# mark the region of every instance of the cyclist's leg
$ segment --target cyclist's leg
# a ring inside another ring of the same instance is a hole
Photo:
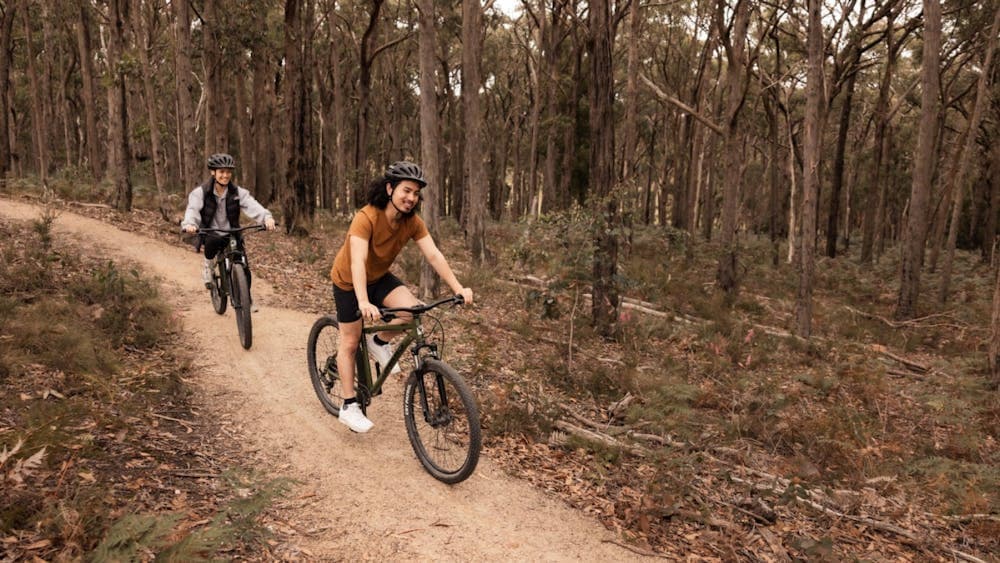
[[[420,303],[408,288],[397,278],[391,274],[387,274],[376,283],[369,286],[369,295],[372,303],[380,307],[389,308],[412,307]],[[380,339],[386,342],[400,333],[389,331],[376,334]],[[400,314],[389,324],[401,324],[410,320],[410,314]]]
[[[356,396],[355,384],[356,356],[362,332],[362,322],[359,319],[353,322],[339,322],[339,335],[337,359],[337,366],[343,391],[343,398],[348,399]]]
[[[208,286],[211,282],[213,260],[226,245],[226,238],[209,234],[205,235],[204,244],[203,280]]]
[[[337,368],[340,376],[344,399],[356,397],[355,383],[356,361],[356,355],[360,342],[362,331],[362,325],[356,296],[353,290],[349,291],[334,286],[333,291],[339,327],[339,335],[337,359]]]

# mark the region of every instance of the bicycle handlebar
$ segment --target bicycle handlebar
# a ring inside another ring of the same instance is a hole
[[[203,228],[198,228],[196,232],[198,234],[205,234],[216,233],[229,234],[252,230],[256,231],[265,230],[265,226],[258,224],[232,229]]]
[[[415,315],[419,315],[443,305],[451,304],[460,305],[464,303],[464,297],[459,294],[454,295],[429,304],[423,304],[411,307],[387,308],[379,308],[379,312],[384,322],[394,319],[396,313],[410,313]]]

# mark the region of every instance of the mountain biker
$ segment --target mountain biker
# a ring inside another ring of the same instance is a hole
[[[378,307],[414,307],[420,303],[399,278],[388,270],[408,240],[414,240],[424,257],[455,294],[461,294],[469,305],[474,301],[471,288],[462,286],[431,237],[424,222],[415,212],[427,183],[418,164],[401,160],[389,166],[383,176],[370,183],[367,204],[356,213],[348,230],[345,242],[335,257],[331,272],[340,336],[337,358],[337,366],[343,388],[344,402],[339,414],[339,420],[355,432],[365,433],[374,425],[359,408],[354,387],[355,357],[362,332],[362,319],[370,323],[379,318]],[[392,338],[393,332],[367,335],[367,344],[378,365],[385,366],[393,353],[391,345],[384,337]],[[393,322],[406,322],[408,318],[397,318]],[[392,373],[399,373],[396,365]]]
[[[274,230],[275,224],[272,214],[265,208],[244,188],[232,181],[233,173],[236,166],[235,160],[231,155],[224,153],[217,153],[208,157],[207,164],[211,177],[203,184],[192,190],[188,197],[188,205],[180,227],[184,233],[195,233],[200,228],[228,229],[238,228],[241,211],[257,223],[264,225],[267,230]],[[229,235],[213,234],[200,234],[194,244],[194,251],[199,252],[204,246],[204,259],[202,277],[206,288],[212,288],[212,260],[228,243]],[[243,250],[243,238],[236,232],[237,242],[241,251]],[[249,286],[251,277],[247,264],[247,277]],[[256,313],[257,307],[251,301],[251,310]]]

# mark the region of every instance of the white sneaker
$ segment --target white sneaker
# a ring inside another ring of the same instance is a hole
[[[340,422],[346,425],[351,430],[358,433],[367,433],[373,426],[373,422],[367,418],[361,410],[359,403],[352,403],[349,405],[343,406],[340,410],[338,418]]]
[[[206,258],[203,263],[202,277],[204,284],[207,289],[211,289],[213,281],[212,262]]]
[[[366,339],[369,351],[379,365],[383,366],[387,365],[394,352],[391,344],[389,343],[382,345],[375,343],[373,334],[367,334]],[[396,374],[401,373],[398,361],[393,367],[391,374]]]
[[[258,313],[259,311],[259,307],[255,301],[251,298],[251,302],[250,309],[252,313]]]

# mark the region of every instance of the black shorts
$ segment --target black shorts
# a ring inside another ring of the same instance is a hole
[[[352,290],[344,290],[334,285],[333,290],[338,322],[345,323],[355,322],[361,318],[356,293]],[[367,285],[368,300],[377,307],[381,307],[385,298],[396,288],[404,285],[402,281],[391,273],[387,273],[374,282]]]

